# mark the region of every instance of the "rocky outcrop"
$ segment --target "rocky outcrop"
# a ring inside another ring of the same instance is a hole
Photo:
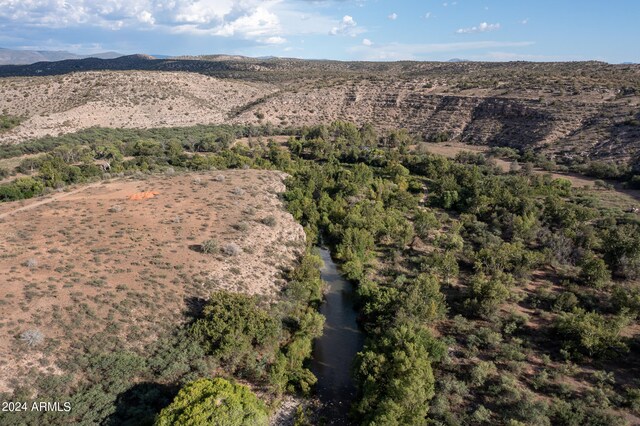
[[[588,103],[586,97],[546,99],[517,96],[497,96],[490,93],[448,93],[440,88],[424,88],[417,82],[374,84],[367,82],[295,91],[285,91],[254,105],[234,119],[238,122],[259,122],[269,121],[275,124],[314,124],[336,120],[349,120],[360,124],[371,123],[381,130],[403,127],[419,135],[425,140],[432,140],[439,135],[445,134],[452,139],[474,144],[540,149],[555,157],[563,156],[569,151],[586,158],[602,158],[626,161],[640,152],[640,127],[633,118],[634,111],[638,111],[638,98],[601,100],[591,99]]]

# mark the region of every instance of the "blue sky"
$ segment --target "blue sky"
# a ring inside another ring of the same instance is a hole
[[[453,58],[494,61],[515,60],[547,61],[592,59],[613,62],[640,62],[640,1],[636,0],[534,0],[528,1],[506,0],[395,0],[112,0],[0,0],[0,47],[24,49],[63,50],[86,54],[107,51],[175,55],[189,55],[222,53],[255,56],[278,56],[348,60],[447,60]]]

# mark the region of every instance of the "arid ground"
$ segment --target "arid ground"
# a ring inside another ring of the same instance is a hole
[[[0,391],[14,389],[26,371],[33,368],[55,372],[54,362],[72,342],[103,332],[120,334],[125,345],[141,346],[185,318],[185,313],[213,289],[226,289],[269,297],[278,294],[282,268],[289,268],[304,247],[304,231],[284,209],[277,194],[284,190],[283,173],[251,170],[232,170],[221,172],[154,176],[142,175],[101,182],[32,200],[1,204],[0,209],[0,268],[3,272],[0,278]],[[45,344],[33,349],[19,338],[28,331],[41,333]],[[203,253],[199,245],[213,239],[218,247],[214,254]]]

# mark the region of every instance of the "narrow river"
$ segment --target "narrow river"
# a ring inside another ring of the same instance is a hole
[[[355,400],[356,391],[354,383],[351,377],[351,367],[355,356],[363,347],[364,337],[357,325],[357,314],[354,308],[354,293],[353,285],[342,277],[338,268],[331,258],[329,250],[323,248],[318,248],[324,264],[321,273],[322,279],[328,284],[324,302],[321,306],[320,311],[326,318],[323,336],[315,340],[314,345],[311,369],[318,379],[316,387],[317,394],[323,405],[320,415],[325,418],[328,425],[351,425],[347,417],[351,403]]]

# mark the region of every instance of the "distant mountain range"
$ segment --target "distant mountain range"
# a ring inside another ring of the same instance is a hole
[[[64,51],[46,51],[24,50],[17,50],[2,48],[0,48],[0,65],[26,65],[41,62],[50,62],[71,59],[97,58],[104,59],[113,59],[123,56],[122,54],[115,52],[106,52],[89,55],[79,55]]]

